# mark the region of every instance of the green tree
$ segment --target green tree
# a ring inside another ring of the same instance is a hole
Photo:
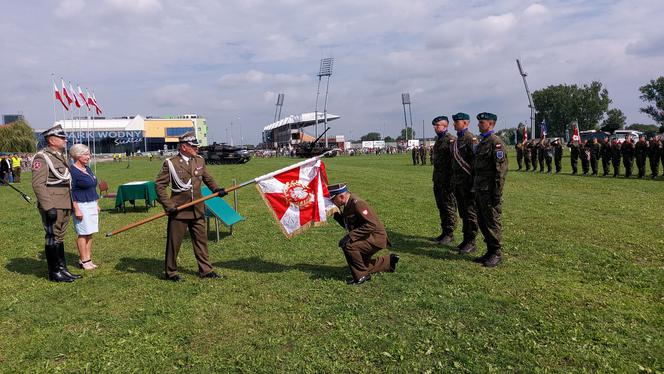
[[[658,131],[658,126],[653,124],[644,124],[634,123],[626,127],[626,129],[631,130],[639,131],[641,132],[650,134],[655,133]]]
[[[386,136],[384,139],[385,142],[393,142],[396,140],[390,136]]]
[[[614,108],[607,111],[607,118],[603,120],[602,124],[601,131],[604,131],[612,133],[619,129],[623,129],[626,123],[626,118],[623,112],[620,109]]]
[[[401,136],[397,137],[398,142],[399,140],[414,139],[414,137],[416,133],[415,132],[412,128],[408,127],[409,128],[403,128],[400,133],[400,135]]]
[[[547,124],[549,136],[563,136],[566,125],[576,120],[580,130],[595,129],[607,110],[611,100],[607,91],[599,81],[594,81],[589,85],[580,86],[563,84],[555,86],[550,86],[544,89],[533,92],[533,99],[534,105],[537,110],[535,119],[538,126],[544,119]]]
[[[369,132],[368,134],[361,136],[361,141],[369,141],[380,140],[381,138],[380,134],[376,132]]]
[[[640,98],[649,105],[640,109],[643,113],[647,114],[664,128],[664,75],[654,80],[652,80],[647,84],[639,88],[639,89],[642,94]]]
[[[0,151],[9,152],[36,152],[36,140],[34,135],[34,131],[26,121],[22,119],[0,127]]]

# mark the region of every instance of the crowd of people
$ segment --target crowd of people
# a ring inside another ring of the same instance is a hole
[[[8,183],[21,183],[21,175],[22,169],[28,167],[31,161],[31,155],[26,153],[14,153],[0,156],[0,185],[5,185]]]
[[[648,140],[642,134],[636,142],[629,136],[623,141],[615,139],[604,138],[601,142],[596,138],[589,140],[571,140],[567,145],[570,151],[570,162],[573,175],[579,174],[578,166],[580,161],[582,174],[597,176],[600,172],[599,167],[601,162],[602,176],[610,176],[617,177],[621,175],[621,165],[624,170],[624,177],[629,178],[634,174],[639,178],[644,178],[648,174],[647,165],[650,169],[650,176],[653,180],[659,176],[660,162],[664,172],[664,142],[659,136],[655,136]],[[555,166],[555,173],[559,173],[562,169],[563,147],[560,139],[556,138],[552,140],[545,138],[538,140],[523,141],[515,145],[518,170],[533,171],[545,172],[552,173],[552,161]],[[636,163],[636,173],[632,172]]]

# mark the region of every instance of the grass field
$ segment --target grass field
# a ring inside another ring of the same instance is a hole
[[[505,262],[495,269],[486,269],[447,248],[434,245],[426,239],[439,234],[436,208],[431,192],[431,166],[411,166],[409,156],[383,156],[342,157],[326,160],[330,182],[345,181],[353,191],[371,203],[387,226],[394,250],[402,256],[396,273],[380,275],[358,288],[344,285],[349,273],[342,254],[336,245],[343,232],[336,223],[311,230],[291,240],[285,239],[253,186],[239,190],[239,212],[248,219],[235,227],[233,235],[209,244],[211,260],[225,280],[198,280],[190,241],[183,243],[179,263],[185,282],[176,284],[162,280],[165,220],[156,221],[111,238],[95,235],[94,258],[99,267],[71,285],[48,282],[43,254],[43,232],[37,211],[8,188],[0,188],[2,227],[0,235],[0,371],[5,372],[135,372],[507,372],[664,372],[664,181],[570,176],[567,158],[563,175],[516,172],[512,156],[504,195],[503,218]],[[154,179],[161,162],[133,161],[128,169],[125,163],[100,163],[97,176],[110,182],[111,188],[128,181]],[[241,182],[294,162],[293,159],[256,159],[245,165],[210,166],[212,175],[225,186],[234,178]],[[162,210],[116,212],[113,199],[104,199],[100,231],[107,232]],[[70,265],[77,260],[72,227],[65,244]],[[19,187],[32,196],[29,173]],[[480,256],[485,247],[479,236]]]

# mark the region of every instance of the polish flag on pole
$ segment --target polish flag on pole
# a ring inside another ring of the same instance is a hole
[[[65,84],[63,79],[61,78],[62,87],[62,91],[64,96],[67,100],[67,103],[70,107],[73,102],[73,101],[71,97],[67,91]]]
[[[58,90],[58,89],[55,83],[53,82],[54,89],[55,95],[55,99],[57,100],[63,105],[64,109],[68,111],[69,109],[68,105],[65,103],[61,94]]]
[[[97,108],[93,99],[88,90],[86,88],[86,97],[87,95],[86,103],[90,106],[94,107],[97,112],[98,113],[99,113],[99,109]]]
[[[82,101],[86,106],[88,109],[89,111],[90,107],[85,96],[82,91],[79,85],[78,88],[78,95],[82,100]]]
[[[95,107],[96,113],[97,115],[101,115],[102,114],[102,110],[101,110],[100,106],[99,106],[95,96],[94,92],[93,90],[92,97],[93,104]]]
[[[523,129],[523,142],[527,142],[528,140],[528,134],[526,126],[524,124]]]
[[[81,105],[73,88],[72,89],[71,81],[69,84],[69,90],[71,91],[72,95],[73,101],[77,108],[81,108]]]
[[[290,238],[303,232],[311,226],[319,226],[326,223],[327,217],[338,211],[337,207],[331,202],[327,188],[327,178],[324,164],[317,156],[261,177],[256,178],[256,187],[273,214],[285,236]]]
[[[578,125],[577,123],[574,123],[574,128],[573,132],[572,141],[576,141],[579,142],[580,140],[580,136],[579,132]]]

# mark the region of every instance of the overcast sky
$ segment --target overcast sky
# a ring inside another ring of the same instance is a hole
[[[235,142],[258,143],[261,129],[273,121],[277,93],[286,93],[282,116],[314,111],[319,61],[322,57],[335,57],[334,73],[331,79],[328,111],[342,117],[331,124],[331,134],[355,138],[374,130],[395,137],[404,123],[400,93],[410,92],[416,133],[419,137],[424,119],[426,135],[432,134],[431,119],[440,114],[491,112],[498,114],[498,128],[512,127],[529,117],[526,95],[514,59],[521,58],[532,91],[559,83],[580,84],[600,80],[608,90],[614,106],[624,111],[628,122],[653,123],[641,113],[638,87],[664,73],[664,29],[658,25],[664,15],[662,0],[600,1],[449,1],[341,0],[321,2],[301,0],[272,1],[254,0],[86,0],[1,1],[0,44],[0,114],[22,112],[35,128],[47,128],[53,121],[53,92],[50,74],[94,90],[105,116],[140,115],[161,116],[194,113],[207,117],[211,141],[225,142],[231,120]]]

